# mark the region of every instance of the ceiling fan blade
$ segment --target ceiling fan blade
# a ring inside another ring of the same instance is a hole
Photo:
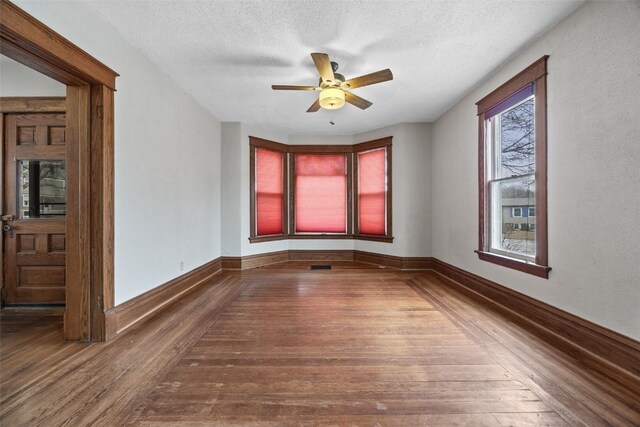
[[[316,100],[307,111],[308,112],[316,112],[321,108],[320,106],[319,99],[316,99]]]
[[[344,90],[345,94],[345,101],[363,110],[364,110],[371,106],[372,102],[366,100],[350,92]]]
[[[335,80],[333,69],[329,58],[327,54],[323,53],[312,53],[311,55],[318,70],[321,78],[324,81],[331,80],[331,81]]]
[[[394,78],[390,69],[386,69],[358,77],[346,81],[343,85],[344,86],[350,89],[356,88],[391,80]]]
[[[272,89],[275,90],[308,90],[306,91],[313,90],[320,90],[320,88],[313,86],[305,86],[285,85],[272,85]]]

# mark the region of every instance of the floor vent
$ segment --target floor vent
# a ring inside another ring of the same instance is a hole
[[[310,265],[310,270],[330,270],[332,269],[331,265]]]

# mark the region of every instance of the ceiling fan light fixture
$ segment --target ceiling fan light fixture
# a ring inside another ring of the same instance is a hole
[[[322,108],[331,110],[334,109],[338,109],[344,106],[345,102],[345,93],[341,89],[335,88],[326,88],[321,91],[319,95],[319,103]]]

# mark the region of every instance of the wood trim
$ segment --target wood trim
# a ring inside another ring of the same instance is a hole
[[[291,261],[354,261],[354,250],[288,250],[288,260]]]
[[[91,337],[93,341],[105,341],[108,335],[106,328],[105,312],[114,306],[114,208],[113,203],[104,202],[114,199],[114,119],[113,112],[114,92],[105,86],[94,84],[91,88],[91,139],[90,143],[91,155],[91,177],[90,210],[91,224],[90,228],[91,238],[91,289]]]
[[[249,237],[250,244],[251,243],[256,243],[274,241],[287,239],[289,235],[283,234],[278,234],[276,235],[269,235],[261,236]]]
[[[62,113],[66,112],[66,97],[0,97],[0,113],[31,113],[35,112],[50,113]]]
[[[520,89],[533,82],[545,76],[547,73],[546,65],[549,55],[545,55],[507,81],[489,94],[476,103],[477,107],[477,114],[481,114],[493,106],[504,100]]]
[[[242,257],[238,256],[222,256],[224,257],[220,257],[222,269],[225,270],[238,270],[241,268],[242,264]]]
[[[479,259],[526,273],[546,279],[548,279],[549,273],[551,269],[550,267],[541,265],[510,257],[498,255],[494,253],[477,250],[475,251],[478,255]]]
[[[113,93],[117,74],[63,37],[7,0],[0,0],[0,53],[67,85],[66,109],[67,129],[71,136],[71,144],[67,144],[68,162],[79,162],[68,166],[67,265],[66,269],[67,293],[64,334],[66,340],[100,340],[109,335],[109,314],[91,313],[91,308],[102,307],[108,309],[113,300],[113,172]],[[97,161],[92,161],[91,151],[100,152]],[[101,277],[103,282],[92,285],[92,281]]]
[[[10,57],[67,85],[76,85],[82,82],[93,84],[102,84],[115,91],[115,80],[118,74],[53,30],[7,0],[0,0],[0,52]]]
[[[67,165],[66,265],[65,269],[66,281],[66,295],[64,323],[64,335],[66,340],[79,341],[91,341],[90,318],[90,214],[89,210],[90,196],[90,149],[89,145],[90,123],[90,93],[89,86],[67,86],[66,161]]]
[[[545,55],[492,92],[477,103],[478,109],[478,207],[478,248],[477,253],[480,260],[489,262],[547,279],[551,269],[548,265],[547,198],[546,111],[546,80],[547,70],[546,66],[549,56]],[[492,230],[488,225],[490,221],[487,207],[491,205],[491,196],[486,184],[487,179],[485,166],[486,162],[486,146],[485,111],[507,98],[522,88],[535,82],[535,157],[536,205],[536,254],[535,263],[528,263],[518,259],[490,252],[490,234]]]
[[[286,152],[288,151],[288,145],[276,142],[253,136],[249,136],[249,142],[251,147],[256,147],[270,149],[275,151]]]
[[[221,259],[218,258],[167,282],[130,300],[116,306],[107,311],[106,317],[110,320],[106,329],[108,331],[107,338],[119,334],[134,325],[142,322],[171,303],[204,283],[222,271]]]
[[[297,240],[324,240],[328,239],[339,240],[345,240],[352,239],[355,237],[350,234],[333,234],[329,233],[317,234],[312,234],[299,233],[295,234],[286,235],[286,239]]]
[[[292,153],[307,154],[337,154],[352,153],[353,151],[352,145],[288,145],[288,152]]]
[[[535,80],[535,97],[536,101],[535,106],[535,159],[536,169],[535,173],[536,191],[536,195],[535,199],[536,205],[536,264],[544,266],[548,266],[548,244],[547,207],[547,111],[546,88],[546,73]]]
[[[388,243],[392,243],[394,239],[394,237],[382,236],[375,235],[359,234],[354,234],[352,238],[358,240],[375,241]]]
[[[288,251],[284,251],[272,252],[260,254],[246,256],[240,257],[240,269],[244,270],[286,261],[288,260]]]
[[[488,301],[518,317],[522,322],[547,332],[547,339],[564,351],[572,353],[578,351],[590,358],[595,358],[597,365],[602,369],[603,363],[614,369],[640,380],[640,342],[533,298],[461,269],[438,259],[433,259],[433,269],[447,279],[449,283],[477,300]]]
[[[377,148],[380,148],[392,145],[392,136],[382,138],[378,139],[364,142],[353,145],[353,152],[360,152],[369,150]]]

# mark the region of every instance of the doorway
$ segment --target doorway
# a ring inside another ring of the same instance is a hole
[[[66,119],[64,98],[3,98],[0,112],[3,122],[2,151],[3,175],[2,179],[3,271],[3,281],[2,304],[9,306],[65,306],[66,187]],[[11,110],[24,110],[17,113]]]
[[[0,53],[66,85],[64,153],[65,194],[64,275],[66,284],[64,290],[64,339],[72,341],[104,341],[115,335],[113,271],[113,152],[114,102],[115,80],[118,74],[9,1],[0,0]],[[50,263],[59,262],[62,245],[60,234],[55,232],[37,233],[32,229],[29,237],[24,237],[25,248],[40,245],[41,250],[56,248],[58,260]],[[30,281],[38,283],[44,279],[33,273]],[[26,158],[22,160],[40,160],[38,167],[42,169],[44,159]],[[19,233],[13,223],[15,239]],[[33,177],[38,172],[33,164]],[[60,267],[45,264],[45,268]],[[49,203],[49,214],[54,205]],[[32,168],[30,163],[21,167]],[[19,215],[16,208],[16,223]],[[58,165],[57,174],[61,173]]]

